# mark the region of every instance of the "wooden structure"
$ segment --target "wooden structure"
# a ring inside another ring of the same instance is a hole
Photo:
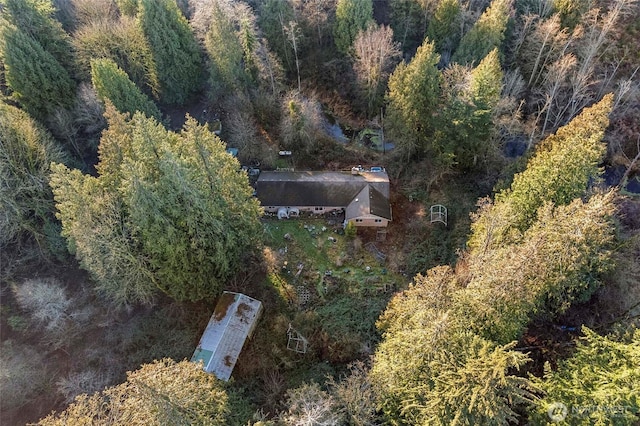
[[[287,349],[295,352],[303,354],[307,352],[308,346],[308,340],[299,333],[289,324],[288,328],[287,333],[288,338]]]

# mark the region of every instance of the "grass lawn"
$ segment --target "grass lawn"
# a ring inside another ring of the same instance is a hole
[[[407,279],[391,272],[368,250],[366,243],[357,237],[349,238],[336,232],[342,225],[331,224],[325,219],[300,218],[287,220],[265,219],[264,224],[265,260],[268,269],[264,286],[279,294],[277,303],[267,306],[260,330],[254,338],[249,353],[243,354],[251,362],[244,362],[245,377],[265,376],[260,386],[275,386],[272,371],[275,365],[287,387],[297,386],[303,381],[324,382],[327,375],[334,375],[355,359],[367,359],[372,353],[379,338],[375,323],[395,290],[405,286]],[[309,349],[305,355],[287,350],[287,331],[289,324],[309,341]],[[264,390],[265,398],[276,389]]]

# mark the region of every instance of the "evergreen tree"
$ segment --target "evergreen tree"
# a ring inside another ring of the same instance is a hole
[[[157,290],[155,279],[147,260],[142,254],[134,239],[132,226],[126,215],[126,208],[116,194],[107,189],[97,178],[83,174],[77,170],[71,170],[60,164],[52,164],[51,184],[54,194],[58,218],[62,223],[62,234],[67,240],[69,252],[76,255],[82,268],[90,272],[98,293],[105,296],[116,306],[126,306],[135,303],[151,303]]]
[[[121,14],[126,16],[135,17],[138,11],[138,0],[115,0],[117,7]]]
[[[19,243],[14,246],[16,251],[23,237],[27,236],[34,239],[40,247],[47,248],[47,238],[56,238],[48,232],[56,228],[54,213],[53,195],[48,186],[48,178],[51,162],[65,161],[65,155],[50,135],[35,122],[26,112],[4,103],[0,103],[0,183],[0,203],[2,210],[0,217],[0,253],[11,243]],[[55,246],[48,249],[55,250]]]
[[[470,73],[466,68],[455,64],[451,66],[443,73],[442,108],[436,119],[438,123],[430,142],[441,164],[461,170],[469,170],[476,169],[483,165],[491,152],[494,110],[499,100],[502,86],[502,72],[496,48]]]
[[[637,392],[640,381],[640,330],[634,327],[627,331],[603,337],[583,326],[582,331],[584,335],[578,343],[576,351],[571,357],[559,363],[558,368],[554,371],[546,363],[544,379],[533,379],[544,392],[544,396],[536,405],[536,410],[531,413],[530,418],[536,424],[548,422],[551,407],[562,403],[567,411],[563,424],[580,425],[637,425],[640,420],[640,403]]]
[[[591,181],[599,176],[600,170],[598,166],[606,150],[602,139],[609,122],[608,116],[610,112],[613,99],[612,95],[606,95],[601,101],[589,108],[585,108],[582,113],[541,143],[533,157],[529,160],[526,170],[516,175],[510,188],[502,191],[496,195],[495,205],[487,207],[472,225],[472,233],[467,244],[472,250],[483,250],[511,241],[517,241],[519,237],[535,220],[539,208],[547,201],[559,205],[566,204],[576,198],[584,195]]]
[[[486,57],[482,59],[478,66],[472,71],[471,76],[470,92],[472,101],[481,112],[487,111],[491,112],[495,107],[500,99],[503,75],[500,62],[498,48],[491,50]]]
[[[259,230],[260,209],[252,194],[245,175],[238,172],[238,162],[226,153],[224,144],[211,132],[190,118],[180,134],[167,131],[153,119],[136,113],[129,122],[110,107],[108,111],[109,129],[103,133],[100,148],[99,177],[95,178],[56,166],[52,178],[52,185],[64,233],[82,265],[93,274],[100,289],[119,304],[151,300],[156,287],[178,300],[196,300],[216,295],[225,280],[237,270],[242,259],[254,246]]]
[[[461,17],[461,9],[459,0],[443,0],[439,2],[433,17],[429,22],[427,29],[427,37],[435,42],[436,50],[442,53],[446,52],[451,53],[456,49],[459,41],[459,32],[458,28]]]
[[[12,90],[15,97],[27,110],[30,114],[37,118],[43,118],[59,107],[68,108],[74,103],[75,91],[74,84],[64,67],[34,39],[12,25],[0,23],[1,38],[0,51],[4,63],[6,83]]]
[[[268,41],[270,46],[278,56],[285,67],[290,72],[295,71],[295,64],[288,37],[285,30],[285,26],[290,22],[295,20],[294,10],[290,2],[278,0],[266,0],[260,7],[259,19],[258,23]]]
[[[101,20],[91,23],[80,28],[75,32],[73,41],[76,51],[80,70],[90,76],[91,60],[104,58],[113,60],[142,91],[156,99],[158,98],[160,88],[156,67],[149,44],[140,28],[133,18],[121,17],[118,22]]]
[[[424,424],[428,422],[441,425],[458,424],[508,424],[516,419],[515,405],[533,400],[532,388],[528,380],[512,375],[512,370],[521,368],[529,359],[525,354],[512,350],[512,345],[501,346],[467,331],[464,317],[458,316],[452,310],[458,288],[457,278],[450,267],[437,267],[427,272],[426,276],[418,275],[409,289],[395,296],[377,324],[383,333],[383,339],[376,352],[370,376],[378,395],[379,402],[388,421],[404,424]]]
[[[101,392],[90,395],[81,395],[65,410],[58,414],[52,414],[39,421],[38,426],[59,426],[73,424],[107,424],[116,426],[135,425],[192,425],[225,426],[229,424],[232,407],[229,396],[220,381],[212,375],[206,373],[196,364],[185,360],[178,363],[170,359],[162,359],[149,364],[144,364],[136,371],[128,372],[126,382],[108,388]]]
[[[205,48],[210,60],[210,83],[214,97],[244,89],[249,77],[245,72],[244,63],[243,47],[234,27],[232,19],[221,8],[216,2],[213,7],[211,23],[205,37]]]
[[[43,49],[51,55],[65,69],[72,74],[75,67],[71,38],[63,29],[61,23],[57,21],[54,17],[55,10],[52,4],[51,0],[5,0],[4,4],[6,8],[6,16],[8,21],[25,34],[31,37],[41,45]]]
[[[415,153],[425,149],[428,138],[434,129],[433,115],[438,111],[440,99],[440,88],[442,77],[437,67],[440,56],[435,52],[433,43],[426,39],[424,43],[419,47],[414,57],[408,64],[403,62],[398,65],[390,77],[388,85],[389,89],[387,96],[389,104],[387,113],[391,124],[391,129],[398,141],[399,148],[409,157]]]
[[[140,0],[138,17],[139,23],[150,45],[156,67],[161,88],[161,97],[164,102],[171,104],[184,104],[193,93],[201,87],[202,73],[202,61],[201,52],[187,21],[177,6],[174,0]]]
[[[484,12],[473,26],[462,38],[459,46],[456,50],[452,58],[456,62],[462,64],[475,64],[496,48],[500,49],[504,38],[510,13],[511,3],[512,0],[493,0],[489,7]]]
[[[586,302],[599,286],[601,275],[612,267],[612,245],[614,237],[614,227],[611,221],[614,209],[613,201],[614,193],[595,195],[587,202],[577,199],[567,205],[554,206],[549,203],[539,209],[536,220],[524,234],[521,242],[492,248],[483,252],[472,252],[466,259],[469,266],[469,282],[465,290],[458,293],[457,314],[465,318],[469,327],[485,337],[503,344],[519,338],[532,317],[551,318],[566,311],[575,302]]]
[[[390,24],[396,39],[401,45],[403,51],[409,51],[419,46],[424,38],[424,31],[426,27],[426,21],[427,15],[426,6],[423,1],[419,0],[389,0],[390,16]]]
[[[366,29],[373,20],[373,11],[372,0],[338,0],[336,8],[336,19],[334,29],[334,35],[335,43],[338,49],[345,54],[349,52],[358,33]]]
[[[470,103],[470,108],[463,108],[464,114],[450,121],[454,126],[460,123],[467,123],[468,129],[462,136],[456,139],[455,159],[461,168],[466,169],[475,167],[481,158],[486,158],[490,149],[489,145],[492,140],[494,109],[497,105],[501,94],[503,74],[501,68],[498,51],[494,48],[471,73],[470,78],[469,93],[465,97]]]
[[[132,115],[136,112],[139,111],[150,117],[161,120],[161,114],[156,105],[131,81],[126,73],[118,67],[116,63],[109,59],[96,59],[91,62],[92,72],[92,83],[99,97],[104,101],[108,99],[115,106],[118,111]]]

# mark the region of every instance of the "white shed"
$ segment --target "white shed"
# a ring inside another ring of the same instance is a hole
[[[253,332],[263,309],[261,302],[243,294],[225,291],[220,298],[209,322],[192,357],[191,362],[197,362],[202,361],[204,371],[212,373],[221,380],[228,381],[231,375],[245,341]]]

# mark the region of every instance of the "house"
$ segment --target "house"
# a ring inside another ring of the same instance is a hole
[[[390,187],[388,175],[385,171],[371,172],[357,167],[352,173],[327,171],[321,172],[307,171],[303,172],[283,171],[270,171],[261,173],[256,183],[256,195],[266,212],[273,213],[295,210],[321,214],[337,211],[345,211],[345,222],[352,222],[357,226],[386,227],[392,219],[392,214],[389,200],[390,194]]]
[[[228,381],[241,351],[246,340],[253,332],[263,309],[261,302],[243,294],[224,291],[216,306],[212,316],[191,359],[192,363],[202,361],[204,371],[214,374],[220,380]]]

